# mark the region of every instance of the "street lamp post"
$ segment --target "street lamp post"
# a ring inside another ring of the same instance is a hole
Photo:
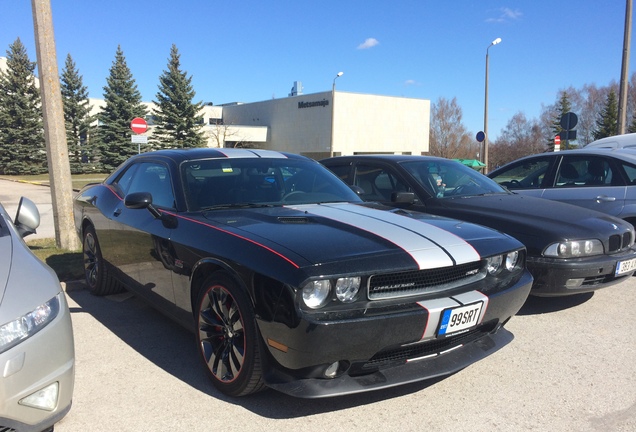
[[[489,49],[490,47],[500,43],[502,40],[501,38],[497,38],[492,41],[490,45],[487,48],[486,53],[485,86],[485,94],[484,117],[484,130],[483,152],[482,150],[483,157],[483,161],[486,166],[484,168],[484,173],[488,173],[488,139],[489,141],[488,132],[488,93],[489,71]]]
[[[331,103],[332,107],[331,112],[331,125],[330,148],[330,157],[334,157],[334,122],[335,114],[334,116],[335,102],[335,95],[336,83],[336,79],[342,76],[344,72],[338,72],[336,76],[334,77],[332,87],[332,99]]]

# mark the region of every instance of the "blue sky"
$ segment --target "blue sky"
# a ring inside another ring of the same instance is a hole
[[[483,128],[486,49],[492,40],[500,36],[502,43],[490,48],[489,127],[491,139],[496,138],[513,115],[521,110],[530,118],[538,117],[542,106],[555,103],[559,89],[594,84],[602,87],[620,79],[626,0],[497,0],[332,1],[279,0],[275,1],[159,0],[122,0],[94,1],[51,0],[60,73],[67,53],[72,55],[92,97],[100,98],[117,48],[120,44],[145,102],[155,99],[159,77],[166,67],[172,43],[178,47],[183,69],[192,75],[197,100],[216,103],[253,102],[288,96],[294,81],[302,81],[305,94],[330,90],[337,72],[345,72],[336,82],[338,91],[429,99],[456,98],[463,111],[465,126],[473,135]],[[32,60],[36,59],[31,1],[0,0],[0,56],[5,56],[9,45],[20,37]],[[630,63],[630,75],[635,66],[633,54]]]

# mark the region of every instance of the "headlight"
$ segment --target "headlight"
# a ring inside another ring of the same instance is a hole
[[[488,273],[492,275],[497,273],[501,267],[502,261],[503,263],[503,259],[502,255],[498,255],[491,257],[487,258],[487,269]]]
[[[353,302],[359,290],[360,286],[361,278],[359,277],[346,277],[344,278],[338,278],[336,285],[336,295],[339,300],[344,303]]]
[[[324,305],[329,296],[331,288],[331,284],[329,280],[318,280],[316,281],[312,281],[303,286],[302,291],[302,297],[305,304],[312,309],[318,308]]]
[[[516,267],[519,261],[519,252],[517,251],[513,251],[515,252],[511,252],[506,255],[506,260],[505,264],[508,271],[513,271]]]
[[[39,306],[30,312],[12,321],[0,326],[0,353],[4,352],[20,343],[38,332],[54,319],[58,314],[60,307],[58,296]]]
[[[497,275],[504,267],[507,271],[512,272],[517,268],[520,262],[521,255],[519,251],[513,251],[503,255],[492,256],[487,258],[487,270],[490,275]]]
[[[545,256],[562,258],[573,258],[604,254],[604,249],[602,243],[598,240],[594,239],[592,240],[584,240],[561,242],[551,244],[545,249],[544,254]]]

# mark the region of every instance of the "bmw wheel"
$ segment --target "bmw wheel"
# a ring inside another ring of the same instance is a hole
[[[196,320],[197,328],[196,335],[199,355],[215,387],[224,394],[231,396],[244,396],[261,390],[265,387],[263,383],[260,347],[255,318],[249,298],[226,272],[219,271],[206,278],[199,293],[196,311]]]

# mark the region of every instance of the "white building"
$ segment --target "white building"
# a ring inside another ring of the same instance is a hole
[[[429,150],[430,100],[362,94],[337,91],[333,94],[328,91],[311,94],[302,94],[283,98],[251,103],[233,103],[218,105],[204,104],[201,114],[204,120],[204,130],[210,147],[224,147],[245,146],[298,153],[317,159],[333,155],[346,155],[371,153],[420,154]],[[105,101],[98,99],[90,99],[94,115],[103,107]],[[147,118],[149,125],[148,135],[153,133],[152,113]],[[155,107],[155,103],[146,103],[150,114]]]

